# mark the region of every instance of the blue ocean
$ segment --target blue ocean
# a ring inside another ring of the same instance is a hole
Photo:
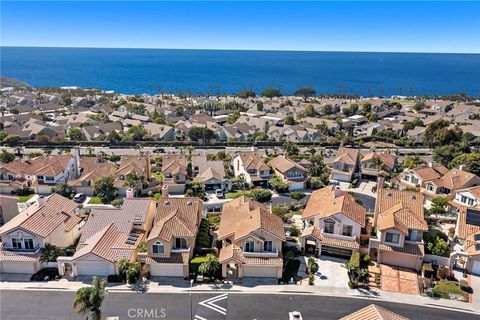
[[[300,86],[313,86],[318,93],[350,93],[362,95],[407,95],[467,93],[476,96],[480,95],[480,54],[385,53],[332,52],[264,51],[207,50],[67,48],[1,47],[1,75],[18,79],[34,86],[79,86],[85,88],[96,88],[129,94],[168,92],[211,93],[234,93],[247,88],[260,92],[266,87],[275,87],[286,93],[291,93]]]

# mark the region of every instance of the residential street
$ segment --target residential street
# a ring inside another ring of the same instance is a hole
[[[372,303],[371,299],[327,297],[297,294],[271,294],[223,293],[192,293],[192,315],[190,316],[189,293],[148,293],[144,294],[111,292],[106,298],[102,308],[103,316],[117,316],[121,319],[165,319],[186,320],[190,319],[203,320],[277,320],[288,319],[288,312],[295,311],[301,311],[304,320],[320,319],[324,320],[340,318]],[[70,291],[61,292],[55,291],[1,290],[0,295],[0,316],[1,320],[34,319],[39,320],[62,319],[85,319],[74,314],[72,307],[74,292]],[[477,315],[450,310],[378,301],[378,305],[412,319],[433,319],[437,320],[446,319],[450,320],[461,319],[478,319]],[[8,303],[6,298],[8,294]]]

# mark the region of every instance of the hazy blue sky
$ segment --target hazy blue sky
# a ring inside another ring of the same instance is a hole
[[[25,2],[1,1],[1,46],[37,46],[151,48],[255,49],[274,50],[382,51],[415,52],[480,52],[480,2],[377,2],[242,2],[95,2],[91,1],[77,2]]]

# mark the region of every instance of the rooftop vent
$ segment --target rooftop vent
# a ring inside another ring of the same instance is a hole
[[[192,206],[192,202],[193,203],[190,199],[188,202],[187,200],[187,206]]]
[[[388,197],[392,197],[392,193],[391,192],[387,192],[386,196]]]
[[[412,195],[411,198],[411,200],[416,200],[417,199],[416,195]]]
[[[134,219],[132,220],[136,221],[140,221],[142,218],[143,217],[139,214],[135,214],[134,217]]]

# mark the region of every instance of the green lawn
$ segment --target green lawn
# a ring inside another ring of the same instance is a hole
[[[468,293],[462,290],[460,287],[458,282],[445,280],[442,280],[437,282],[436,286],[432,289],[432,290],[436,296],[437,295],[441,298],[446,299],[450,299],[449,294],[454,294],[461,295],[464,299],[468,301]]]
[[[160,181],[159,182],[163,181],[163,174],[159,172],[152,172],[152,176],[158,180],[156,181]]]
[[[93,197],[89,200],[88,204],[103,204],[102,200],[98,197]]]
[[[240,196],[248,194],[248,191],[240,190],[236,190],[238,191],[231,192],[224,194],[225,198],[228,199],[234,199],[240,197]]]
[[[20,203],[24,203],[30,199],[32,197],[33,197],[34,194],[29,194],[31,195],[19,196],[18,198],[18,202]]]

